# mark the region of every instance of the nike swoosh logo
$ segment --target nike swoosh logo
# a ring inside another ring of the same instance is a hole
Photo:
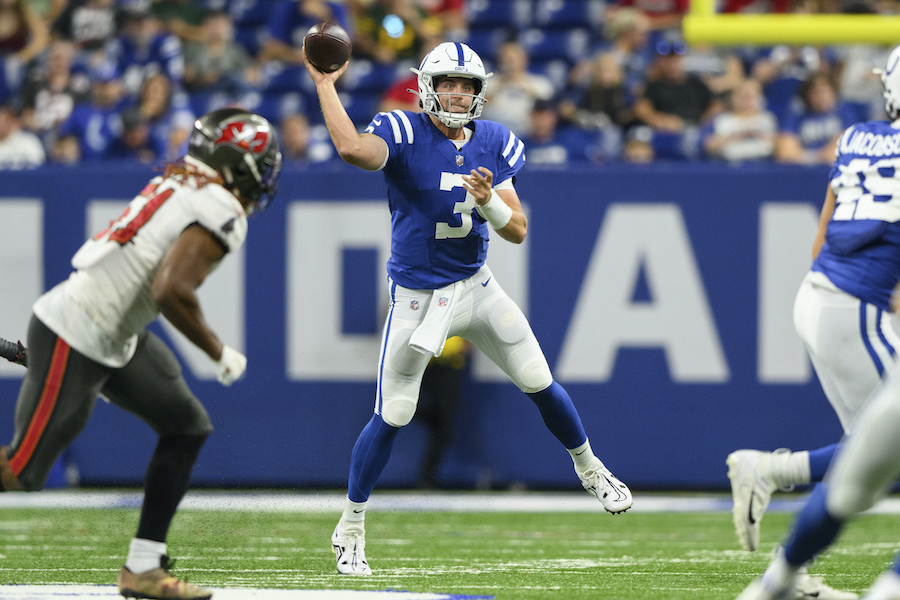
[[[586,453],[586,449],[580,452],[576,453],[576,456],[581,456],[585,451]]]
[[[482,287],[486,287],[491,279],[493,277],[490,277],[482,283]]]
[[[753,515],[753,507],[754,495],[751,490],[750,500],[748,507],[748,520],[751,525],[755,524],[756,521]]]
[[[358,510],[354,509],[353,511],[356,515],[357,514],[364,512],[365,509]]]
[[[372,121],[374,125],[379,126],[380,126],[382,122],[381,119],[373,119]]]

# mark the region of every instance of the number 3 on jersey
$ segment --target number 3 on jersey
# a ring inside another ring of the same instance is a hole
[[[454,214],[460,214],[461,225],[455,226],[445,222],[440,222],[436,223],[435,239],[464,238],[469,234],[473,226],[471,213],[475,206],[475,197],[467,191],[465,201],[454,203]],[[442,172],[441,175],[440,190],[445,191],[450,191],[457,187],[463,187],[463,174]]]

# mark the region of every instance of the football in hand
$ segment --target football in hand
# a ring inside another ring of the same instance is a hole
[[[304,38],[304,45],[307,59],[319,70],[325,73],[329,73],[337,70],[349,59],[351,52],[351,43],[350,38],[346,31],[336,23],[327,21],[315,25],[309,29]]]

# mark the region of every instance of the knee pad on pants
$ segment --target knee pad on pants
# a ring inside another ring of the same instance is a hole
[[[416,411],[420,381],[398,381],[382,381],[381,388],[381,408],[380,415],[387,424],[398,428],[409,424]]]

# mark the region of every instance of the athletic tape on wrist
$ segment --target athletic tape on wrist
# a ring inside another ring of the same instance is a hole
[[[490,199],[483,205],[476,205],[476,208],[483,218],[490,224],[493,229],[499,230],[505,227],[509,222],[513,214],[512,210],[499,196],[496,191],[492,189]]]

